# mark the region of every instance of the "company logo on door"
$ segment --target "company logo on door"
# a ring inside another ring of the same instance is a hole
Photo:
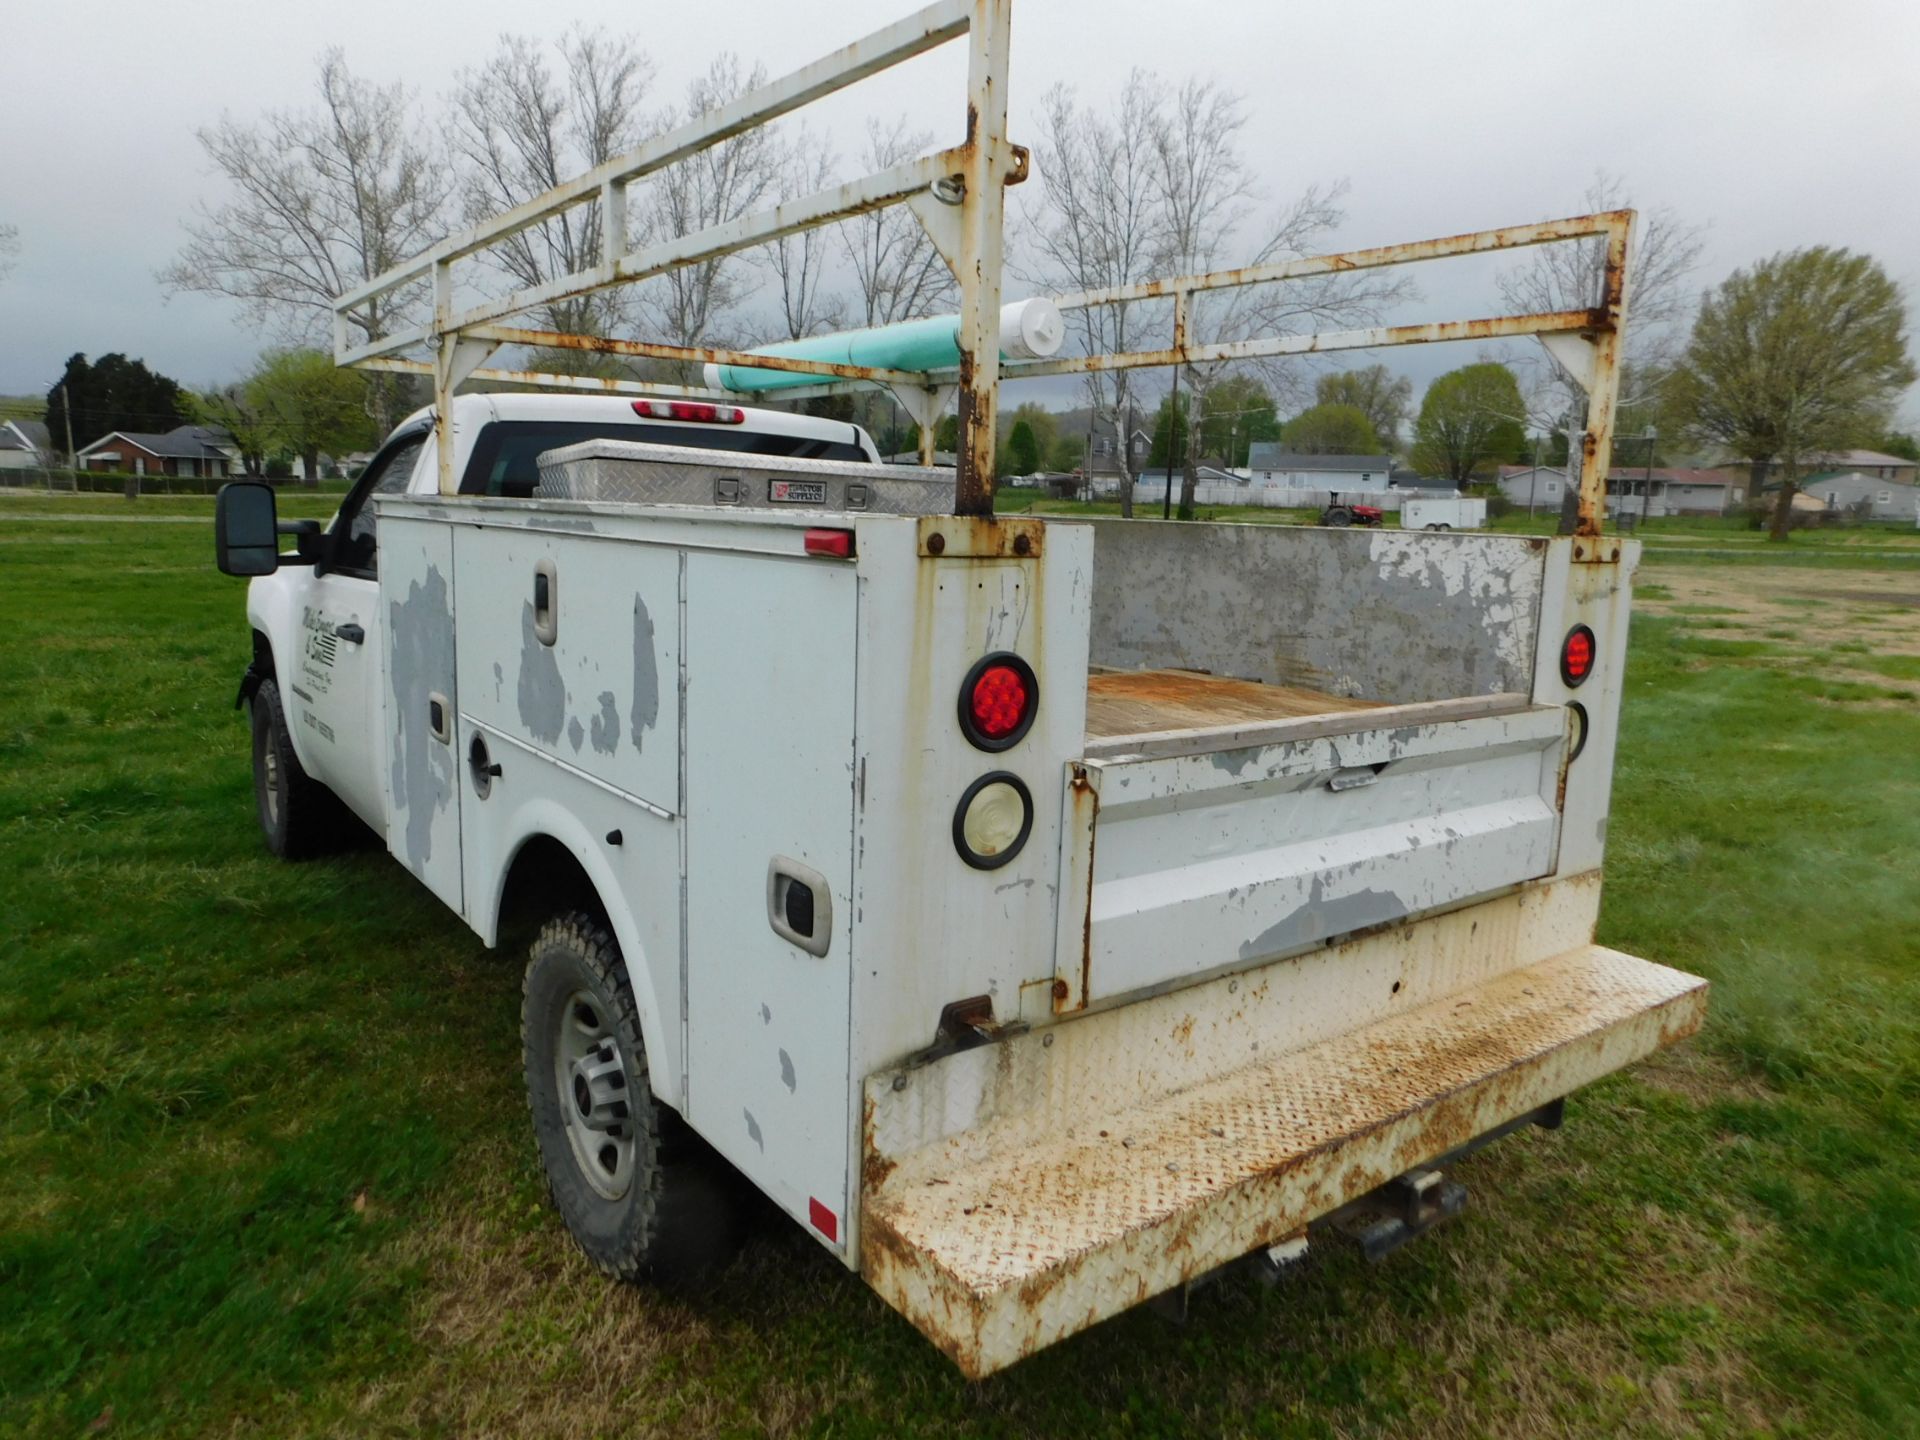
[[[302,617],[304,635],[302,649],[302,674],[314,691],[324,694],[329,691],[339,642],[326,618],[312,607],[304,607]]]
[[[773,502],[808,504],[824,504],[826,500],[826,486],[824,482],[812,482],[793,480],[774,479],[769,482],[769,499]]]

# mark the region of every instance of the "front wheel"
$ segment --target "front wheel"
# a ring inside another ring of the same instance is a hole
[[[619,1280],[695,1275],[725,1257],[734,1241],[731,1199],[719,1163],[674,1112],[654,1099],[636,1005],[617,943],[602,918],[578,910],[547,923],[534,943],[525,975],[522,1018],[524,1071],[533,1126],[552,1200],[575,1241],[598,1270]]]
[[[294,752],[276,680],[261,679],[250,700],[253,775],[257,814],[268,851],[283,859],[301,859],[321,852],[339,837],[343,818],[339,802],[327,788],[306,774]]]

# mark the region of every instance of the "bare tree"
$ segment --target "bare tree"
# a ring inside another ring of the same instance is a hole
[[[863,214],[839,227],[854,271],[864,326],[879,326],[936,314],[953,304],[957,288],[952,273],[915,216],[905,206],[890,206]],[[903,118],[889,125],[869,117],[862,163],[869,172],[878,172],[927,152],[934,144],[931,132],[909,131]]]
[[[290,338],[313,340],[323,337],[335,297],[424,248],[442,234],[450,183],[444,158],[414,114],[411,98],[401,85],[379,86],[352,75],[340,50],[334,48],[320,58],[318,110],[270,113],[251,126],[228,117],[197,133],[200,144],[230,187],[231,197],[216,207],[202,206],[186,227],[190,240],[159,278],[168,289],[223,295],[239,301],[249,319],[273,326]],[[380,338],[392,328],[394,314],[422,293],[418,285],[372,300],[352,316],[353,323],[366,338]]]
[[[767,127],[752,127],[661,171],[647,188],[648,203],[642,215],[647,236],[654,239],[682,236],[730,221],[754,210],[774,188],[781,152]],[[699,345],[724,328],[731,312],[752,291],[750,263],[738,255],[723,255],[672,271],[642,287],[642,305],[667,344]],[[744,73],[738,56],[725,52],[688,86],[684,111],[668,111],[661,128],[671,128],[686,117],[712,111],[765,82],[763,66]]]
[[[1157,95],[1153,172],[1164,244],[1163,264],[1181,274],[1261,265],[1307,253],[1342,223],[1344,184],[1310,187],[1249,231],[1248,222],[1260,194],[1239,151],[1246,118],[1242,99],[1211,80],[1190,79],[1170,95]],[[1384,305],[1406,293],[1403,286],[1376,273],[1232,288],[1195,295],[1187,319],[1188,344],[1206,345],[1374,318]],[[1214,361],[1180,367],[1192,394],[1195,414],[1205,414],[1207,393],[1232,367],[1233,362]],[[1192,517],[1204,426],[1188,427],[1180,508],[1182,519]],[[1297,390],[1292,369],[1277,360],[1257,364],[1277,393]]]
[[[639,144],[646,126],[642,110],[654,68],[634,39],[576,27],[558,43],[561,71],[557,78],[536,40],[505,34],[495,55],[477,70],[461,72],[452,96],[447,143],[460,167],[459,202],[463,218],[470,224],[509,210]],[[596,199],[550,217],[499,242],[482,255],[518,288],[532,288],[601,263],[604,248],[603,215]],[[536,312],[547,330],[604,336],[629,318],[626,293],[617,288],[549,303]],[[606,358],[564,349],[542,359],[543,368],[572,368]]]
[[[766,261],[776,280],[780,299],[780,339],[797,340],[841,325],[846,308],[838,296],[821,289],[828,269],[829,231],[814,227],[780,238],[767,247]],[[826,188],[833,182],[838,161],[829,139],[802,124],[783,142],[778,170],[777,199],[782,202]]]
[[[1622,386],[1622,406],[1644,405],[1681,346],[1693,301],[1688,279],[1697,267],[1704,243],[1702,227],[1684,222],[1670,206],[1641,210],[1629,258],[1628,324],[1624,359],[1637,385]],[[1540,313],[1591,307],[1599,302],[1605,280],[1605,240],[1598,238],[1531,247],[1522,259],[1501,272],[1497,280],[1504,301],[1515,313]],[[1585,390],[1538,346],[1503,356],[1522,376],[1529,422],[1551,431],[1578,424],[1585,413]],[[1629,207],[1630,201],[1624,180],[1601,169],[1583,194],[1583,209],[1595,213]]]
[[[1034,153],[1041,206],[1028,228],[1039,280],[1064,290],[1079,291],[1127,285],[1153,278],[1166,252],[1163,214],[1154,173],[1156,129],[1159,119],[1153,78],[1144,71],[1131,72],[1114,106],[1106,113],[1080,105],[1073,88],[1057,84],[1044,95]],[[1090,371],[1084,377],[1091,413],[1113,431],[1121,474],[1121,514],[1132,515],[1134,480],[1130,422],[1136,395],[1131,371]],[[1133,349],[1141,324],[1140,305],[1124,303],[1068,310],[1069,329],[1085,354]]]

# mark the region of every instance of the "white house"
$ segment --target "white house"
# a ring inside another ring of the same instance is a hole
[[[1902,522],[1909,525],[1920,522],[1920,488],[1911,479],[1903,480],[1855,470],[1842,473],[1821,475],[1806,482],[1802,487],[1805,493],[1820,500],[1831,510],[1863,513],[1873,520]]]
[[[1628,467],[1611,469],[1607,483],[1607,506],[1610,513],[1627,512],[1652,518],[1668,516],[1726,514],[1745,502],[1745,482],[1718,470]],[[1497,481],[1502,492],[1513,504],[1536,510],[1558,510],[1571,484],[1566,471],[1556,467],[1502,466]]]
[[[48,429],[42,422],[26,420],[0,421],[0,469],[25,469],[38,468],[45,463],[43,458],[50,452],[50,438]]]
[[[1246,472],[1253,488],[1260,490],[1297,490],[1346,493],[1387,491],[1392,468],[1390,455],[1306,454],[1286,451],[1280,442],[1255,442],[1250,448]],[[1303,498],[1297,504],[1315,503]]]

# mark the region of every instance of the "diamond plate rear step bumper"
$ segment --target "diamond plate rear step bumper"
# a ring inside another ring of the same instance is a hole
[[[866,1281],[975,1379],[1242,1255],[1302,1232],[1309,1222],[1426,1161],[1694,1032],[1704,1017],[1708,985],[1699,978],[1599,946],[1582,946],[1339,1036],[1277,1054],[1142,1104],[1102,1106],[1098,1094],[1125,1093],[1127,1075],[1094,1095],[1064,1098],[1056,1091],[1074,1075],[1036,1070],[1035,1111],[1072,1119],[1064,1127],[1006,1113],[905,1154],[888,1153],[886,1107],[908,1087],[885,1073],[870,1079],[860,1261]],[[995,1060],[1002,1080],[1024,1061],[1003,1043]],[[1053,1042],[1043,1034],[1015,1041],[1027,1050]]]

